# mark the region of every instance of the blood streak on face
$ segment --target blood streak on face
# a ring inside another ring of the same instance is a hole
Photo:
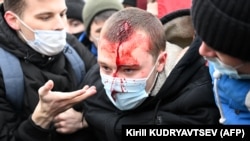
[[[110,46],[114,47],[112,52],[116,54],[116,60],[115,60],[117,68],[115,72],[113,73],[113,77],[119,77],[118,74],[118,72],[122,66],[140,66],[140,63],[136,54],[137,53],[143,51],[148,52],[149,49],[147,44],[149,40],[145,35],[140,32],[134,32],[136,31],[132,29],[130,24],[127,22],[125,22],[120,26],[119,33],[117,33],[117,34],[119,41],[119,43],[112,43],[112,45]],[[125,88],[126,78],[120,78],[120,89],[122,93],[126,92]],[[117,93],[114,89],[111,94],[111,95],[115,101],[115,94]]]
[[[133,51],[128,49],[131,47],[127,48],[126,49],[127,45],[126,47],[125,43],[123,47],[123,43],[129,40],[129,36],[131,35],[132,31],[131,25],[127,22],[125,22],[121,24],[119,31],[117,34],[119,41],[119,43],[116,49],[116,64],[117,68],[115,74],[114,72],[113,77],[118,77],[117,74],[118,70],[119,72],[120,67],[126,64],[125,60],[128,58],[132,58],[132,54],[130,53]],[[121,78],[120,81],[121,85],[120,83],[121,88],[120,88],[122,93],[126,92],[125,91],[125,86],[124,84],[126,80],[125,78]],[[115,102],[116,98],[115,97],[117,92],[114,89],[111,94]]]
[[[115,77],[117,76],[117,72],[121,66],[139,66],[140,64],[137,58],[138,58],[137,52],[140,51],[148,52],[149,50],[149,48],[147,44],[149,41],[149,39],[143,34],[138,29],[137,31],[132,29],[131,25],[127,22],[124,22],[120,28],[120,30],[118,34],[117,34],[119,38],[119,43],[116,49],[116,61],[117,71],[112,75]]]

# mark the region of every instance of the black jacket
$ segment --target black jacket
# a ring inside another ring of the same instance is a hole
[[[193,42],[185,54],[173,69],[167,78],[156,96],[149,96],[137,109],[126,111],[121,111],[114,107],[113,105],[106,95],[100,78],[98,65],[97,65],[89,71],[85,78],[85,84],[94,85],[97,87],[97,94],[87,99],[84,104],[86,107],[85,117],[90,126],[93,127],[97,137],[103,141],[117,141],[121,140],[121,135],[122,125],[134,124],[141,125],[201,125],[218,124],[219,113],[214,101],[214,96],[213,96],[211,79],[209,74],[208,69],[205,65],[205,60],[199,55],[198,51],[201,41],[197,39],[197,40]]]
[[[10,103],[6,100],[5,95],[5,89],[2,74],[0,70],[0,140],[3,141],[60,141],[67,140],[71,139],[73,141],[74,136],[70,135],[60,135],[56,133],[53,127],[49,130],[45,130],[38,127],[33,123],[30,117],[34,110],[39,100],[38,95],[38,89],[43,85],[50,79],[54,81],[54,86],[53,90],[66,92],[76,90],[80,88],[81,84],[80,85],[76,83],[76,77],[72,69],[71,65],[65,57],[63,53],[57,55],[52,57],[45,57],[40,54],[36,52],[26,44],[18,38],[16,32],[14,31],[8,26],[3,18],[3,8],[1,5],[0,10],[0,47],[10,52],[19,58],[24,75],[24,81],[25,89],[23,105],[23,109],[20,115],[17,114]],[[71,35],[67,35],[67,41],[78,53],[82,59],[85,63],[87,72],[96,62],[96,58],[90,53],[88,49],[81,44],[75,37]],[[75,134],[81,135],[79,132]],[[78,108],[79,111],[82,108]]]

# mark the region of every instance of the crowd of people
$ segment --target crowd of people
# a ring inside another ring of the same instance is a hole
[[[250,59],[248,46],[250,30],[249,10],[250,2],[246,0],[241,1],[229,0],[193,0],[169,10],[164,15],[159,17],[158,9],[146,9],[158,1],[146,0],[131,1],[127,0],[84,0],[4,0],[0,6],[0,116],[0,136],[0,141],[118,141],[122,140],[122,125],[250,125]],[[11,90],[8,86],[10,81],[13,86]],[[13,57],[18,63],[14,67]],[[17,75],[17,70],[21,70],[21,76]],[[20,84],[15,80],[21,78]],[[12,97],[16,97],[14,103]]]

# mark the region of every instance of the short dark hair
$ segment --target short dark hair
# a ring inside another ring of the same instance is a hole
[[[22,16],[24,10],[26,6],[26,1],[24,0],[4,0],[3,7],[4,5],[4,11],[11,11],[18,15],[18,16]]]
[[[145,32],[148,36],[151,42],[149,53],[156,59],[161,51],[164,51],[166,46],[164,28],[162,24],[158,18],[152,14],[144,10],[138,8],[130,7],[131,8],[126,8],[115,13],[105,22],[104,29],[104,38],[112,42],[123,42],[129,39],[129,38],[134,32],[139,30]],[[127,26],[126,30],[125,30],[124,26]]]

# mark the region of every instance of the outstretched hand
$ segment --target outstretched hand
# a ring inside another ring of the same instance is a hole
[[[52,80],[47,81],[42,87],[40,87],[38,91],[39,95],[39,101],[32,116],[32,120],[36,123],[35,124],[43,128],[49,128],[50,123],[51,123],[56,115],[67,110],[77,103],[81,102],[82,101],[96,93],[96,89],[94,86],[88,87],[90,86],[84,86],[82,89],[71,92],[63,92],[51,91],[54,86],[54,84]]]

